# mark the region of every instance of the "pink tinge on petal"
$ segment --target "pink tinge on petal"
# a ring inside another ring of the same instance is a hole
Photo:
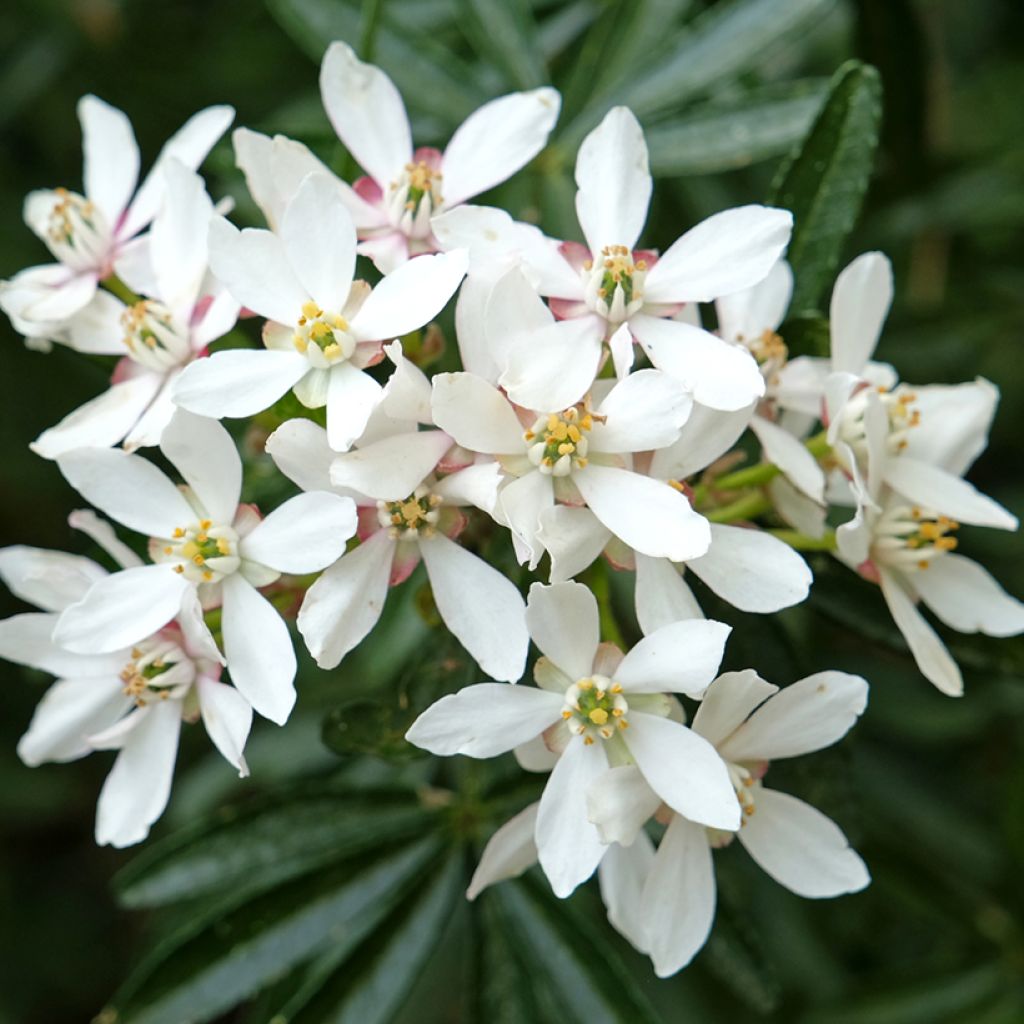
[[[351,358],[351,364],[359,369],[365,369],[379,364],[384,358],[383,341],[372,341],[370,342],[358,342]]]
[[[635,551],[616,537],[612,537],[602,554],[612,568],[621,571],[636,571]]]
[[[473,453],[458,445],[453,445],[445,454],[438,463],[436,469],[440,474],[450,474],[475,464],[475,457]]]
[[[584,301],[560,299],[552,297],[548,301],[549,308],[557,320],[575,319],[587,315],[591,312]]]
[[[624,657],[624,652],[615,644],[608,642],[602,642],[598,647],[594,657],[593,668],[594,673],[613,678],[615,673]]]
[[[551,726],[542,733],[542,738],[545,745],[551,752],[560,755],[564,750],[572,735],[569,731],[564,721],[560,720]]]
[[[358,196],[370,205],[380,205],[383,200],[383,191],[381,187],[378,183],[368,176],[362,176],[355,181],[352,187]]]
[[[660,257],[657,250],[649,249],[635,249],[632,253],[634,264],[644,261],[646,264],[646,269],[649,270],[657,263]]]
[[[238,506],[232,523],[232,527],[241,539],[253,531],[262,521],[263,517],[258,507],[252,503],[243,503]]]
[[[395,554],[392,564],[389,584],[392,588],[406,581],[419,563],[421,557],[418,543],[414,541],[400,542],[395,545]]]
[[[858,565],[856,570],[860,576],[866,580],[875,584],[880,585],[881,581],[881,576],[875,561],[868,559]]]
[[[147,371],[137,362],[126,356],[118,360],[111,378],[111,384],[114,385],[124,382],[137,376],[142,372],[153,372]]]
[[[211,295],[201,295],[198,299],[192,311],[190,319],[190,326],[194,327],[202,320],[212,303],[214,297]]]
[[[441,170],[442,166],[443,155],[441,151],[433,147],[420,147],[414,151],[413,160],[416,163],[423,163],[433,171]]]
[[[569,241],[565,241],[558,246],[558,250],[574,270],[579,273],[583,271],[585,263],[592,260],[591,251],[584,245],[578,242]]]
[[[441,513],[438,525],[439,530],[452,540],[456,539],[466,527],[469,521],[467,516],[458,508],[450,506],[441,509]]]
[[[239,312],[239,319],[248,319],[258,317],[259,315],[248,307],[242,306]]]
[[[356,534],[360,542],[364,542],[382,529],[378,514],[376,503],[364,506],[357,507],[357,527]]]

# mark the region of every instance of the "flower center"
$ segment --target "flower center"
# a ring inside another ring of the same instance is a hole
[[[440,515],[441,496],[429,492],[429,488],[421,485],[414,493],[404,500],[391,502],[377,501],[378,519],[382,527],[388,528],[390,537],[395,540],[412,539],[419,534],[429,538],[434,534]]]
[[[530,445],[527,453],[530,460],[542,473],[558,476],[568,476],[574,467],[581,468],[587,465],[588,441],[585,434],[593,428],[594,417],[583,404],[566,409],[561,412],[539,417],[531,429],[524,433],[524,438]]]
[[[304,304],[293,337],[293,343],[296,350],[305,355],[314,368],[323,369],[350,358],[357,344],[349,331],[348,322],[339,313],[326,313],[312,300]]]
[[[596,737],[607,740],[616,734],[616,729],[623,730],[628,727],[627,714],[628,704],[622,693],[622,686],[601,674],[579,680],[566,690],[562,716],[573,735],[582,735],[585,744],[593,744]]]
[[[422,160],[406,164],[402,175],[389,186],[386,203],[391,222],[409,237],[426,238],[430,236],[430,217],[441,208],[443,201],[441,193],[442,173]]]
[[[643,286],[647,271],[647,263],[642,259],[634,261],[633,253],[623,245],[605,246],[597,258],[585,261],[581,271],[586,302],[589,307],[612,323],[620,324],[643,306]]]
[[[761,780],[769,767],[767,762],[749,764],[730,762],[725,762],[741,809],[740,829],[744,826],[747,820],[755,814],[757,794],[761,786]],[[729,845],[734,839],[737,833],[715,828],[707,828],[707,833],[710,844],[717,849]]]
[[[162,561],[172,562],[175,571],[194,583],[215,583],[239,569],[238,536],[232,526],[213,524],[211,520],[205,519],[189,526],[176,528],[171,542],[161,548]]]
[[[191,353],[188,332],[178,325],[169,309],[161,303],[154,300],[143,300],[125,308],[120,317],[120,323],[125,333],[123,341],[132,360],[149,369],[164,372],[186,361]]]
[[[889,428],[886,443],[889,454],[895,455],[907,448],[909,431],[921,423],[920,410],[915,407],[917,396],[912,390],[901,385],[892,391],[880,386],[875,391],[887,414]],[[866,432],[864,418],[868,403],[869,388],[863,388],[846,403],[842,413],[841,438],[848,443],[860,460],[867,457]]]
[[[886,511],[875,526],[875,538],[872,550],[873,557],[881,563],[895,566],[903,570],[926,570],[933,559],[949,551],[955,550],[958,545],[957,538],[949,535],[959,529],[960,524],[952,519],[918,507],[898,506]]]
[[[145,706],[149,701],[183,697],[188,691],[196,677],[196,665],[176,642],[158,634],[142,642],[131,650],[131,659],[120,672],[124,694],[132,698],[138,707]]]
[[[46,231],[47,239],[55,255],[65,264],[81,269],[96,267],[105,261],[109,232],[102,216],[93,203],[82,196],[63,188],[57,188],[56,193],[57,199],[50,211]]]

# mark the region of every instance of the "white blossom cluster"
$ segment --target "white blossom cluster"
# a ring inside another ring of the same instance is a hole
[[[1024,609],[978,564],[955,552],[961,523],[1015,530],[1017,519],[963,479],[986,442],[998,395],[989,381],[911,387],[872,357],[892,298],[892,268],[880,252],[862,254],[838,276],[831,298],[831,358],[790,357],[779,331],[792,291],[789,212],[756,205],[722,211],[687,231],[663,252],[637,249],[653,191],[643,130],[629,109],[616,106],[582,143],[574,166],[580,239],[560,241],[472,199],[506,180],[539,154],[558,118],[560,98],[550,87],[498,98],[471,114],[442,151],[414,147],[404,104],[390,78],[339,42],[329,47],[320,73],[323,104],[340,140],[366,173],[350,186],[295,140],[236,129],[234,155],[268,227],[236,229],[195,170],[234,118],[230,107],[204,109],[171,138],[139,188],[139,154],[128,118],[92,95],[81,99],[85,188],[32,192],[24,218],[55,259],[2,282],[0,306],[31,346],[119,357],[110,387],[32,442],[94,509],[69,518],[118,564],[113,573],[82,556],[18,546],[0,550],[0,575],[14,594],[39,608],[0,622],[0,655],[55,675],[18,749],[26,764],[73,760],[100,748],[120,751],[100,795],[95,838],[119,847],[142,841],[168,802],[181,723],[202,720],[212,742],[241,775],[253,712],[284,725],[295,702],[296,655],[282,613],[297,605],[297,629],[320,668],[332,669],[374,630],[388,594],[423,561],[439,616],[489,679],[431,705],[407,732],[408,741],[435,754],[488,758],[512,751],[526,771],[550,773],[541,798],[497,831],[485,849],[468,896],[537,862],[563,898],[597,870],[610,921],[667,976],[686,964],[706,941],[716,904],[712,851],[738,839],[767,874],[803,897],[832,897],[865,887],[869,872],[837,826],[818,810],[765,784],[771,761],[819,750],[845,736],[868,702],[863,678],[825,670],[779,690],[752,670],[718,674],[730,626],[705,618],[686,580],[689,573],[743,612],[771,613],[805,600],[813,577],[798,548],[826,550],[879,587],[923,674],[947,695],[962,693],[961,672],[919,609],[921,602],[952,629],[1004,637],[1024,631]],[[240,501],[244,464],[222,420],[262,414],[290,392],[315,415],[284,420],[266,440],[266,452],[301,492],[266,514]],[[635,610],[644,638],[629,652],[601,639],[608,605],[575,580],[600,556],[635,577]],[[425,328],[453,299],[461,371],[426,377],[397,340]],[[492,520],[528,571],[547,573],[528,594],[459,541],[471,518]],[[209,348],[242,318],[261,320],[263,348]],[[117,536],[107,519],[148,540],[147,561]],[[531,642],[540,650],[531,685],[522,679]],[[738,471],[745,434],[761,455]],[[143,450],[157,448],[176,473],[170,478]],[[757,526],[766,513],[785,530]]]

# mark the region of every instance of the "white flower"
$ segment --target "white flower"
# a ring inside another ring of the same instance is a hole
[[[89,94],[79,101],[78,114],[83,133],[84,169],[84,196],[65,189],[35,191],[25,199],[24,220],[48,247],[58,263],[25,269],[0,288],[0,306],[10,317],[16,330],[30,337],[47,337],[59,332],[61,325],[91,302],[100,281],[115,272],[133,286],[140,262],[145,267],[145,242],[136,238],[158,212],[166,182],[163,171],[172,157],[192,170],[198,166],[232,121],[235,112],[228,106],[210,107],[196,114],[165,144],[155,164],[138,190],[139,153],[132,127],[124,113]]]
[[[559,322],[546,327],[543,343],[530,337],[538,325],[531,320],[488,318],[488,328],[505,357],[497,365],[508,373],[509,396],[519,404],[554,407],[580,400],[597,372],[607,342],[620,377],[633,365],[633,340],[639,343],[653,364],[687,384],[697,401],[717,409],[732,410],[746,406],[764,393],[764,380],[749,354],[695,325],[672,318],[688,303],[707,301],[749,287],[763,279],[781,255],[790,237],[792,218],[788,212],[754,205],[725,211],[702,222],[673,243],[663,255],[635,249],[647,215],[652,186],[642,128],[628,108],[615,107],[582,143],[576,163],[577,213],[589,249],[571,242],[561,246],[566,263],[561,274],[554,276],[547,261],[537,275],[539,290],[551,297],[551,308]],[[523,366],[538,363],[534,373],[546,377],[556,392],[521,394]],[[575,367],[583,390],[562,401],[567,366]],[[484,211],[480,211],[480,230],[487,230]]]
[[[242,753],[251,724],[252,708],[236,690],[220,681],[220,657],[194,608],[130,647],[101,654],[72,653],[54,643],[51,636],[61,611],[86,595],[92,585],[108,577],[105,570],[85,557],[31,548],[13,547],[0,550],[0,576],[15,594],[45,610],[19,614],[0,622],[0,656],[58,676],[42,699],[17,749],[26,765],[76,760],[97,749],[115,748],[120,751],[100,794],[96,825],[96,842],[123,847],[143,840],[164,809],[169,796],[181,722],[195,722],[200,716],[212,741],[243,778],[249,773]],[[89,533],[128,569],[142,563],[115,538],[111,528],[90,513],[77,512],[68,521]]]
[[[128,528],[149,536],[153,564],[129,568],[103,579],[63,612],[54,634],[55,642],[72,651],[97,655],[130,646],[155,633],[174,618],[192,614],[201,600],[205,607],[221,604],[223,645],[235,685],[256,711],[281,725],[294,705],[295,657],[287,627],[271,603],[256,590],[274,582],[281,573],[313,573],[338,558],[356,527],[352,500],[325,493],[301,494],[283,503],[262,521],[253,507],[239,504],[243,468],[233,442],[220,423],[177,411],[165,431],[159,448],[189,485],[180,490],[151,462],[116,449],[79,449],[57,459],[64,477],[96,507]]]
[[[460,754],[481,758],[496,756],[542,737],[559,755],[537,809],[534,834],[539,859],[556,895],[564,898],[591,875],[606,849],[588,815],[595,785],[613,764],[634,764],[647,783],[669,806],[713,827],[731,829],[739,827],[739,806],[725,767],[710,745],[669,716],[676,705],[668,692],[697,693],[705,688],[716,671],[729,630],[724,624],[704,621],[678,622],[643,640],[624,657],[616,648],[600,644],[597,601],[586,587],[573,583],[531,586],[527,607],[527,621],[532,639],[544,656],[534,669],[539,688],[492,683],[471,686],[441,699],[419,717],[405,737],[412,743],[441,756]]]
[[[289,420],[267,440],[267,450],[284,473],[307,489],[336,490],[354,497],[359,508],[359,545],[328,568],[307,592],[298,616],[298,628],[321,668],[332,668],[372,630],[383,610],[388,588],[406,580],[422,558],[439,614],[449,629],[491,678],[513,682],[522,676],[529,644],[523,599],[513,582],[454,540],[468,521],[460,509],[471,505],[492,513],[502,475],[496,462],[448,462],[453,441],[439,430],[418,430],[418,420],[430,425],[430,384],[424,375],[402,355],[399,342],[387,348],[396,368],[371,424],[372,435],[346,455],[334,456],[323,430],[307,420]]]
[[[706,519],[694,512],[685,496],[665,483],[637,474],[630,469],[631,453],[664,447],[675,441],[693,405],[684,387],[660,371],[648,369],[634,373],[614,385],[595,409],[589,408],[589,400],[557,411],[520,411],[490,383],[469,373],[444,373],[433,378],[433,413],[435,422],[466,450],[495,455],[512,479],[501,490],[498,513],[512,529],[519,557],[535,568],[544,551],[538,538],[542,513],[558,500],[589,507],[605,527],[635,549],[650,555],[684,560],[705,553],[710,540]]]
[[[354,187],[362,203],[354,213],[361,243],[358,250],[371,258],[385,274],[413,255],[437,250],[431,227],[432,217],[500,184],[530,161],[543,148],[559,114],[560,96],[549,87],[503,96],[481,106],[456,131],[443,154],[435,149],[413,149],[409,121],[399,92],[385,73],[375,66],[361,62],[344,42],[333,42],[325,54],[319,79],[324,107],[341,141],[369,175]]]
[[[145,298],[129,307],[110,294],[98,292],[88,312],[80,313],[66,343],[91,353],[122,355],[109,390],[66,416],[59,424],[43,432],[30,446],[38,454],[51,459],[78,447],[104,447],[123,441],[127,450],[157,444],[175,409],[169,394],[183,366],[198,356],[208,344],[232,329],[240,307],[234,299],[207,279],[207,235],[214,209],[200,177],[173,157],[164,162],[163,172],[166,182],[163,201],[149,234],[148,254],[153,280]]]
[[[644,794],[634,768],[614,767],[591,793],[591,817],[605,838],[618,844],[602,864],[602,892],[613,924],[638,948],[650,954],[659,977],[670,976],[687,964],[705,943],[714,917],[715,887],[711,850],[737,838],[763,870],[794,893],[809,898],[828,898],[862,889],[871,881],[867,868],[831,819],[799,799],[762,785],[770,761],[811,753],[835,743],[847,733],[867,704],[867,684],[861,678],[834,671],[817,673],[781,690],[748,671],[724,674],[710,685],[692,722],[692,731],[713,745],[726,764],[744,815],[739,830],[709,829],[678,812],[669,816],[667,829],[653,857],[650,842],[639,827],[659,805],[658,793]],[[634,899],[623,899],[622,887]]]
[[[314,172],[305,179],[284,213],[279,236],[263,229],[238,230],[221,218],[211,225],[210,252],[212,270],[239,302],[269,320],[264,330],[265,350],[222,351],[185,369],[174,388],[173,399],[179,406],[208,417],[243,417],[262,411],[291,389],[308,408],[327,407],[327,435],[333,449],[345,451],[362,432],[380,396],[381,386],[363,370],[381,358],[381,342],[416,330],[436,315],[451,298],[465,273],[466,255],[458,252],[417,258],[386,277],[371,291],[364,281],[354,281],[356,241],[352,220],[330,179]]]

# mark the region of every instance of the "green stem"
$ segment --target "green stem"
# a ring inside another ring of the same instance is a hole
[[[373,62],[377,30],[383,5],[383,0],[364,0],[364,9],[361,28],[359,51],[361,59],[367,62]]]
[[[627,649],[621,630],[615,618],[611,605],[609,569],[604,559],[599,557],[588,572],[588,583],[591,591],[597,600],[599,611],[600,633],[602,640],[616,645],[623,650]]]
[[[703,513],[709,521],[716,523],[728,523],[753,519],[772,508],[772,504],[769,498],[760,490],[746,495],[729,504]]]
[[[835,531],[830,530],[820,537],[813,537],[795,530],[783,529],[774,529],[767,531],[796,550],[805,551],[833,551],[836,547]]]
[[[100,282],[107,290],[120,299],[127,305],[133,305],[141,301],[141,297],[128,288],[126,284],[122,281],[117,276],[112,274]]]

